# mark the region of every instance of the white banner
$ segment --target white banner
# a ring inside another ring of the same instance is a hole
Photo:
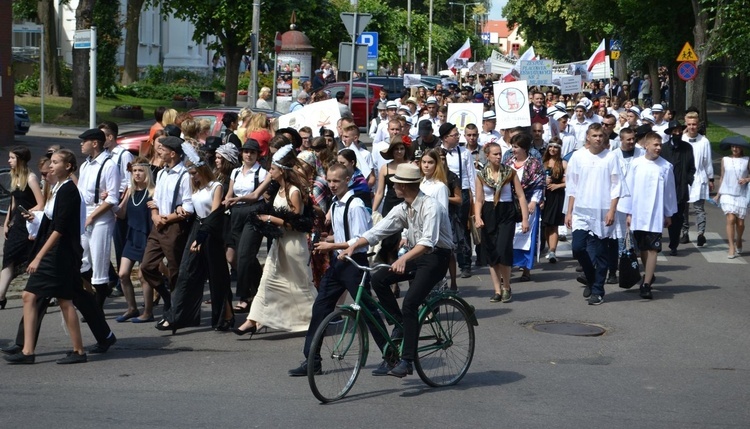
[[[581,75],[576,75],[574,76],[564,76],[560,77],[560,84],[561,94],[573,94],[581,92]]]
[[[290,127],[298,130],[306,125],[313,130],[313,135],[317,135],[320,128],[324,127],[333,131],[334,135],[337,136],[337,132],[336,125],[341,116],[336,99],[327,100],[309,104],[294,112],[283,115],[278,118],[278,128],[283,128]]]
[[[403,84],[404,88],[410,88],[420,86],[422,83],[420,74],[404,74],[404,80]]]
[[[484,103],[448,103],[447,121],[455,125],[461,134],[460,141],[465,141],[463,136],[465,126],[469,124],[475,124],[479,130],[482,126],[482,117],[484,110]]]
[[[496,130],[509,129],[517,126],[526,127],[531,125],[527,84],[526,80],[511,82],[494,82],[494,88],[495,110],[497,121]]]
[[[521,80],[526,80],[529,86],[539,86],[552,84],[552,68],[553,62],[550,60],[542,60],[528,61],[524,60],[520,62],[520,74]]]

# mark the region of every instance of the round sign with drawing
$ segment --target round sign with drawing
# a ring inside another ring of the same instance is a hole
[[[510,113],[515,113],[527,107],[527,97],[525,93],[516,88],[511,87],[503,90],[500,93],[497,97],[496,103],[499,108],[505,112]]]

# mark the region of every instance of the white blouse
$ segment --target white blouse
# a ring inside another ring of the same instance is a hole
[[[213,181],[203,188],[192,194],[193,205],[197,216],[202,219],[206,218],[212,212],[213,197],[214,191],[221,183]]]

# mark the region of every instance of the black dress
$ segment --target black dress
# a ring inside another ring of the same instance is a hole
[[[128,198],[127,207],[127,228],[125,244],[123,249],[122,256],[132,261],[141,262],[145,251],[147,240],[152,228],[153,224],[151,217],[151,210],[147,207],[147,203],[152,199],[147,194],[148,190],[144,189],[139,191],[135,189],[133,194]]]
[[[81,197],[75,184],[68,179],[53,194],[53,218],[51,219],[45,214],[42,219],[37,238],[34,242],[30,260],[36,256],[53,232],[59,232],[61,236],[55,245],[44,256],[36,272],[30,275],[25,290],[38,296],[47,297],[55,297],[63,299],[73,299],[76,290],[82,288],[81,267],[83,250],[80,243],[81,227]]]
[[[565,187],[553,191],[545,190],[545,204],[542,213],[542,224],[545,226],[559,226],[564,224],[564,217],[563,208],[565,196]],[[546,169],[547,176],[551,178],[551,183],[556,184],[562,183],[562,177],[557,177],[552,176],[551,168]]]
[[[28,210],[36,205],[36,200],[30,186],[27,185],[25,189],[21,190],[17,188],[11,192],[15,206],[13,210],[8,216],[11,216],[8,234],[3,247],[3,253],[2,270],[13,264],[16,268],[26,263],[33,245],[33,241],[29,240],[29,233],[26,227],[26,221],[22,216],[20,206]]]
[[[515,231],[515,208],[513,202],[500,202],[496,203],[487,200],[482,207],[482,219],[484,226],[481,230],[481,243],[484,262],[491,266],[499,264],[510,266],[513,264],[513,242]]]

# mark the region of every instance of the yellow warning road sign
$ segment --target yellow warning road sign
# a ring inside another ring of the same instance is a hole
[[[680,52],[677,58],[677,62],[695,62],[699,61],[699,59],[690,43],[686,42],[684,46]]]
[[[618,60],[620,57],[620,51],[611,51],[610,54],[611,59],[614,60]]]

